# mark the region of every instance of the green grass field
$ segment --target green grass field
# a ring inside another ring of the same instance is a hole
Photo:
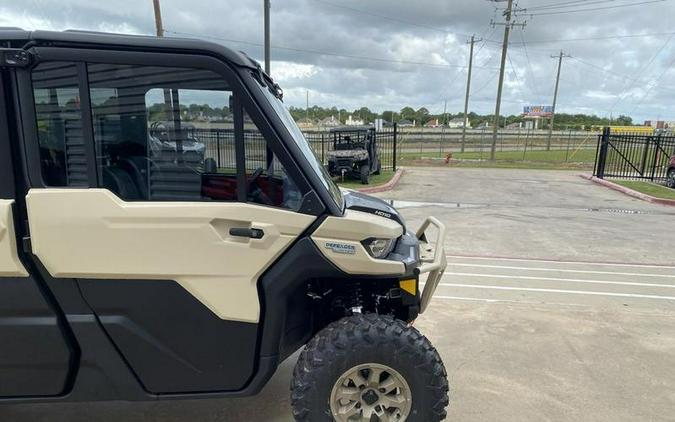
[[[346,178],[344,182],[340,182],[339,178],[336,180],[339,185],[346,188],[353,189],[357,189],[365,187],[369,187],[381,185],[386,183],[394,176],[394,172],[390,170],[385,170],[387,171],[382,171],[380,175],[371,175],[369,181],[370,183],[367,185],[361,184],[359,180],[353,179],[347,179]]]
[[[581,149],[577,151],[554,150],[550,151],[535,150],[526,152],[520,151],[496,151],[496,161],[489,161],[489,151],[477,152],[453,152],[451,166],[472,167],[515,168],[550,169],[579,169],[592,168],[595,160],[596,153],[595,149]],[[445,153],[441,155],[437,152],[407,152],[400,155],[402,165],[437,164],[444,165]]]
[[[628,188],[651,196],[663,199],[670,199],[675,200],[675,189],[671,189],[651,182],[622,180],[612,180],[612,182]]]

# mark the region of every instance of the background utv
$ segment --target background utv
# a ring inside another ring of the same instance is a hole
[[[7,403],[39,401],[144,400],[255,395],[271,377],[280,362],[307,343],[295,369],[292,385],[293,415],[298,420],[438,421],[445,417],[448,387],[442,360],[427,339],[409,324],[426,308],[445,267],[444,226],[430,216],[416,232],[410,231],[396,210],[376,198],[340,191],[319,163],[284,106],[280,89],[249,57],[217,45],[197,41],[70,32],[31,32],[0,29],[0,341],[0,401]],[[192,106],[211,101],[213,116]],[[424,232],[436,226],[434,241],[428,243]],[[427,275],[425,289],[420,291],[420,275]]]

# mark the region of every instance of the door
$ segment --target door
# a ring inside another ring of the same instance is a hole
[[[70,362],[74,353],[60,317],[33,268],[26,265],[20,245],[22,227],[16,227],[21,220],[17,216],[23,205],[21,199],[17,202],[16,193],[18,188],[15,182],[13,153],[12,143],[17,140],[11,136],[9,124],[9,104],[6,100],[8,72],[0,70],[0,345],[0,398],[58,395],[65,391],[71,368]]]
[[[254,374],[261,307],[256,280],[317,217],[298,212],[308,187],[282,146],[258,115],[250,115],[242,104],[245,94],[229,67],[210,58],[153,53],[77,53],[78,61],[63,61],[63,51],[59,61],[44,61],[32,70],[31,87],[35,103],[35,140],[39,145],[41,169],[40,183],[34,183],[26,197],[33,253],[54,279],[76,278],[81,293],[145,389],[152,393],[174,393],[239,390]],[[42,49],[39,56],[46,59],[52,49]]]

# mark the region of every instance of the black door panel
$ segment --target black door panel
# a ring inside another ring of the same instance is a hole
[[[0,282],[0,354],[0,397],[35,396],[49,396],[58,395],[64,392],[68,377],[71,352],[60,328],[58,319],[41,294],[33,278],[13,278],[1,277]]]
[[[253,375],[255,363],[258,324],[222,320],[177,283],[172,281],[106,280],[78,280],[84,297],[97,315],[104,328],[148,392],[159,394],[164,393],[181,393],[241,390]]]

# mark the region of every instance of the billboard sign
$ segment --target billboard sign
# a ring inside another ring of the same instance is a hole
[[[523,115],[531,117],[548,117],[552,116],[553,112],[552,106],[524,106]]]

